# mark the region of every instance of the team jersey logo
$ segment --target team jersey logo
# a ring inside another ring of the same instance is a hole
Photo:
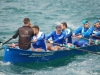
[[[28,34],[28,31],[25,31],[25,34]]]

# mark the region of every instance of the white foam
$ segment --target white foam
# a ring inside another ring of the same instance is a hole
[[[0,61],[0,64],[3,65],[10,65],[10,62],[5,63],[2,61]]]
[[[0,72],[0,75],[6,75],[2,72]]]

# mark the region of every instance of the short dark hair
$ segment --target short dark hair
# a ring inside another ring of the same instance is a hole
[[[67,29],[67,23],[65,22],[60,23],[64,25],[62,26],[65,26]]]
[[[31,21],[30,20],[29,18],[25,18],[23,22],[25,23],[23,24],[27,24]]]
[[[34,26],[31,27],[33,28],[37,28],[39,31],[39,26],[38,25],[34,25]]]

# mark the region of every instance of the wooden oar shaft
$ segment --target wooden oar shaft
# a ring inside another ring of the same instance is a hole
[[[100,55],[100,53],[95,52],[83,49],[77,48],[74,49],[82,51],[85,52],[87,52],[93,54]],[[63,45],[61,45],[57,43],[53,43],[55,44],[62,47],[66,47]]]
[[[5,41],[2,45],[6,44],[8,42],[14,38],[10,38],[9,40]]]
[[[76,50],[81,50],[79,51],[87,52],[93,54],[100,55],[100,53],[95,52],[91,51],[90,51],[83,49],[76,48]]]
[[[89,41],[89,39],[87,38],[81,37],[84,39]]]
[[[100,39],[100,37],[98,36],[91,36],[94,38]]]
[[[19,42],[7,42],[9,43],[4,43],[7,44],[17,43]],[[35,42],[30,42],[33,43]]]
[[[84,51],[82,52],[87,52],[93,54],[100,55],[100,53],[95,52],[83,49],[75,48],[77,50]],[[66,46],[55,43],[57,45],[63,47],[64,47]]]
[[[0,43],[2,44],[0,50],[2,49],[2,46],[14,38],[11,38],[9,39],[3,43],[1,41]]]

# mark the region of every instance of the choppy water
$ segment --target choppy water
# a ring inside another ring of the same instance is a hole
[[[0,0],[0,41],[4,41],[11,37],[16,31],[17,29],[23,25],[23,20],[25,17],[29,17],[33,25],[35,24],[39,25],[40,29],[47,34],[51,32],[54,28],[57,23],[64,22],[64,21],[68,23],[69,28],[72,28],[73,30],[79,26],[82,25],[82,21],[85,19],[87,19],[89,21],[90,25],[93,25],[93,21],[99,16],[100,16],[100,0]],[[12,75],[16,74],[37,75],[100,75],[100,56],[98,55],[89,54],[80,56],[76,56],[75,59],[70,62],[62,63],[60,63],[65,65],[55,66],[47,66],[47,67],[44,65],[46,67],[38,68],[39,69],[33,68],[22,66],[13,65],[9,63],[3,63],[2,61],[3,55],[3,51],[4,50],[0,51],[0,75]],[[68,59],[69,61],[72,59]],[[58,64],[58,62],[55,63]],[[15,39],[14,41],[16,41]]]

